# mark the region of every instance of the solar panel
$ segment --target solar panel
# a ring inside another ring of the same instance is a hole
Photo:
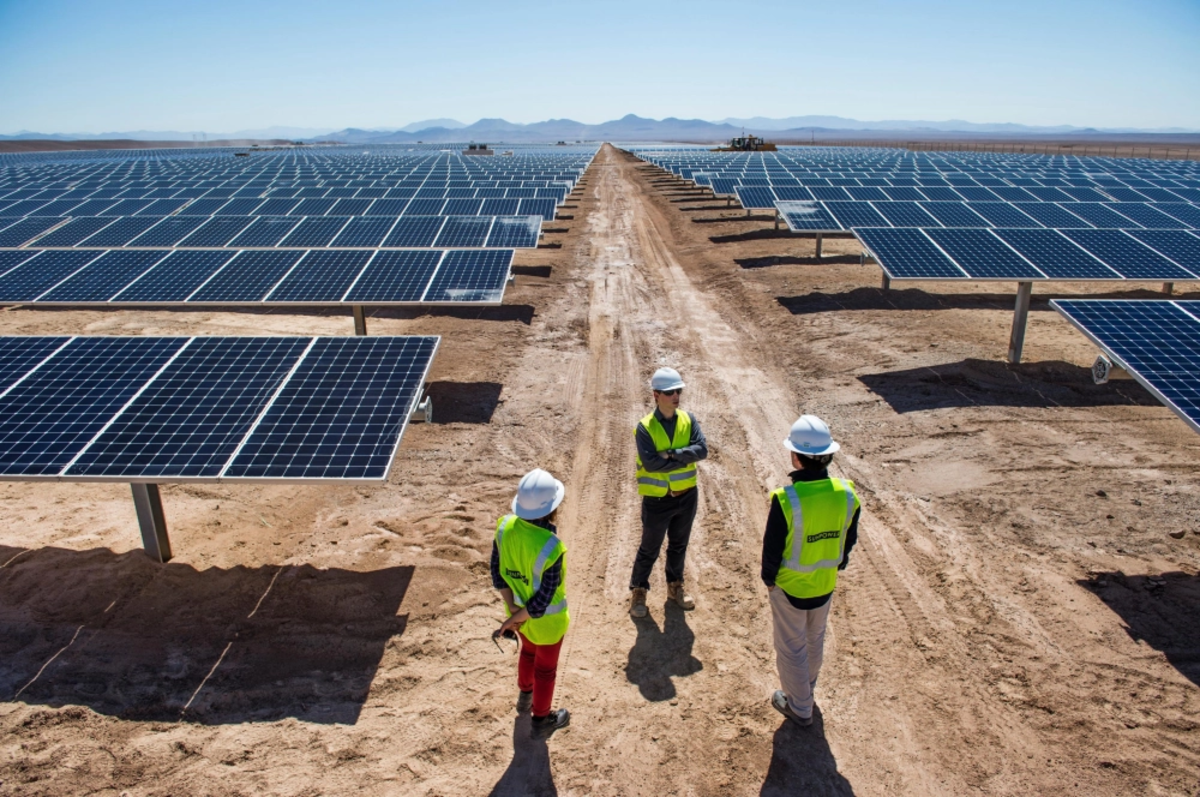
[[[1026,190],[1043,202],[1072,202],[1073,200],[1071,196],[1054,187],[1036,186],[1026,186]]]
[[[183,302],[238,253],[218,251],[186,251],[178,250],[171,253],[153,269],[112,297],[111,301],[123,303],[166,303]]]
[[[520,200],[519,208],[515,211],[517,215],[539,215],[546,221],[551,221],[555,219],[557,208],[557,200],[545,198],[526,198]]]
[[[1079,202],[1060,206],[1066,210],[1082,218],[1095,228],[1115,230],[1141,227],[1139,225],[1104,204]]]
[[[500,303],[511,268],[513,254],[512,250],[452,250],[447,252],[422,299],[423,303]]]
[[[466,216],[449,216],[434,243],[435,247],[447,248],[454,247],[482,247],[485,243],[492,224],[492,217]]]
[[[791,231],[839,231],[843,229],[818,202],[777,201],[776,206]]]
[[[0,395],[4,394],[16,381],[29,372],[43,360],[69,341],[69,337],[0,337]]]
[[[1196,431],[1200,431],[1200,323],[1199,302],[1142,301],[1132,300],[1055,300],[1050,304],[1148,390],[1183,419]]]
[[[405,215],[441,215],[441,210],[446,200],[440,199],[414,198],[408,205],[405,210]]]
[[[165,256],[165,251],[108,251],[82,269],[36,298],[39,303],[81,303],[104,302],[126,286],[139,275],[150,269]]]
[[[923,202],[919,206],[946,227],[973,228],[984,228],[993,226],[987,220],[972,210],[973,205],[961,202]]]
[[[120,247],[125,245],[164,220],[150,217],[131,217],[115,218],[108,217],[111,223],[92,235],[80,241],[78,245],[93,247]]]
[[[1047,202],[1024,202],[1020,203],[1013,203],[1012,207],[1029,216],[1046,227],[1057,229],[1075,228],[1080,229],[1091,229],[1092,225],[1081,218],[1068,212],[1058,205]]]
[[[972,202],[981,201],[997,201],[1001,198],[986,187],[967,185],[956,185],[954,190],[967,200]]]
[[[1121,275],[1064,237],[1059,231],[1046,229],[998,229],[993,232],[1031,262],[1050,279],[1063,280],[1105,280],[1120,279]]]
[[[10,271],[41,253],[37,250],[23,250],[21,251],[0,251],[0,277],[2,277]]]
[[[1128,279],[1165,280],[1169,281],[1195,279],[1190,273],[1123,232],[1116,230],[1064,230],[1063,234]]]
[[[1158,210],[1154,204],[1128,202],[1109,205],[1110,209],[1146,228],[1163,230],[1176,229],[1185,229],[1190,226],[1169,215]],[[1134,225],[1125,225],[1125,229],[1131,229]]]
[[[927,186],[923,185],[919,191],[932,201],[943,201],[960,202],[964,200],[964,197],[951,188],[946,186]]]
[[[777,198],[773,190],[768,186],[737,186],[736,193],[742,208],[749,209],[775,209]]]
[[[890,186],[881,189],[890,201],[923,201],[928,198],[915,187],[903,186]]]
[[[265,200],[253,211],[255,215],[268,216],[284,216],[289,214],[291,210],[299,204],[300,200],[296,198],[289,198],[277,197]]]
[[[937,220],[927,212],[917,202],[881,202],[872,204],[893,226],[902,227],[928,227],[941,226]]]
[[[380,246],[397,219],[390,217],[379,217],[368,216],[351,218],[346,225],[333,240],[329,245],[335,247],[376,247]]]
[[[970,204],[970,209],[990,222],[997,227],[1019,227],[1041,228],[1041,224],[1018,210],[1011,204],[999,202],[976,202]]]
[[[372,199],[343,198],[338,200],[334,206],[327,211],[326,216],[356,216],[361,215],[369,208],[373,201]]]
[[[34,217],[20,220],[0,231],[0,247],[18,247],[59,224],[63,222],[63,218],[53,217]]]
[[[361,250],[339,251],[317,251],[309,251],[263,300],[272,302],[333,303],[338,302],[372,256],[373,252]]]
[[[432,245],[447,217],[439,216],[405,216],[397,219],[395,225],[383,243],[384,247],[427,247]]]
[[[139,247],[154,247],[173,246],[209,220],[203,217],[193,217],[177,216],[165,218],[139,235],[130,240],[124,245]]]
[[[316,217],[323,216],[336,204],[337,200],[330,198],[306,198],[301,201],[300,204],[291,210],[288,215]]]
[[[840,227],[847,230],[853,227],[888,227],[893,226],[867,202],[832,201],[823,203],[825,208]]]
[[[863,202],[876,200],[881,201],[888,201],[889,197],[882,191],[880,187],[872,186],[859,186],[857,187],[848,187],[845,189],[854,201],[859,202]],[[811,191],[809,193],[811,197]]]
[[[149,204],[133,215],[150,216],[167,216],[172,214],[182,206],[185,201],[174,199],[160,199]]]
[[[117,219],[110,217],[83,217],[73,219],[63,226],[44,236],[37,241],[38,247],[65,247],[74,246],[100,230],[114,223]]]
[[[884,270],[894,279],[962,279],[968,276],[928,238],[920,230],[912,229],[864,228],[855,231],[857,236],[871,251]]]
[[[385,216],[396,217],[401,215],[408,204],[408,199],[378,199],[365,211],[364,215],[371,216]]]
[[[331,241],[350,220],[345,217],[324,218],[320,217],[308,217],[282,240],[278,245],[288,247],[323,247],[328,245]]]
[[[1159,203],[1155,205],[1156,209],[1173,217],[1185,223],[1192,229],[1200,229],[1200,206],[1184,203]]]
[[[809,189],[815,199],[819,200],[828,201],[850,200],[852,197],[845,188],[837,186],[809,186]]]
[[[0,279],[0,303],[14,303],[31,301],[99,256],[103,252],[91,251],[72,251],[50,250],[42,253],[38,258],[28,261],[5,273]]]
[[[542,219],[537,216],[496,216],[485,245],[490,248],[533,248],[537,246],[541,231]]]
[[[256,221],[259,217],[239,216],[214,216],[206,221],[205,224],[176,244],[182,247],[223,247],[245,229]]]
[[[274,247],[303,220],[299,218],[283,216],[259,216],[255,222],[246,228],[228,243],[228,247]]]
[[[805,187],[797,185],[776,185],[772,188],[777,199],[787,201],[805,201],[813,199],[812,193]]]
[[[1037,198],[1023,188],[1016,186],[992,186],[989,190],[1005,202],[1026,202],[1037,201]]]
[[[1181,230],[1132,230],[1127,233],[1192,273],[1200,277],[1200,236]]]
[[[479,199],[471,198],[469,199],[448,199],[445,205],[441,211],[443,215],[465,215],[474,216],[479,214],[484,204],[484,199]]]
[[[425,293],[434,272],[444,255],[443,251],[431,250],[416,251],[410,250],[384,250],[377,254],[346,294],[343,301],[350,303],[365,303],[369,300],[374,303],[419,303]]]
[[[1044,278],[1044,274],[985,229],[953,229],[936,228],[925,230],[926,234],[970,276],[976,279],[1010,279],[1022,281]]]

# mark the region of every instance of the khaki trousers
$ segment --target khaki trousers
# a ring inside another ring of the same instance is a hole
[[[777,587],[769,592],[772,611],[774,644],[777,656],[777,666],[782,688],[787,697],[791,709],[804,718],[811,717],[813,712],[813,691],[823,660],[823,647],[827,621],[832,598],[819,608],[811,610],[801,610],[792,606],[783,590]]]

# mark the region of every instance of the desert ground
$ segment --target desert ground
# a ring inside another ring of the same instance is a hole
[[[1005,363],[1015,284],[894,283],[888,292],[852,238],[827,239],[817,260],[812,239],[774,230],[770,216],[750,216],[606,145],[538,250],[518,252],[515,283],[498,309],[375,312],[369,333],[443,335],[430,380],[435,422],[410,425],[385,485],[167,485],[162,494],[176,558],[162,566],[143,555],[127,484],[0,483],[0,795],[878,795],[1200,795],[1200,437],[1134,382],[1090,383],[1095,348],[1047,305],[1052,294],[1159,298],[1158,286],[1037,285],[1022,365]],[[766,591],[757,576],[769,495],[790,469],[781,441],[802,411],[824,417],[842,447],[832,472],[855,481],[864,504],[859,541],[834,597],[814,726],[792,727],[767,702],[777,685]],[[504,613],[487,571],[495,519],[507,510],[520,475],[539,466],[567,484],[558,526],[566,544],[572,625],[563,649],[555,704],[571,709],[572,725],[543,744],[528,740],[529,720],[514,713],[516,652],[489,639]],[[640,535],[632,428],[651,403],[647,380],[658,365],[678,367],[687,383],[682,405],[701,420],[712,454],[700,467],[700,507],[688,555],[687,582],[699,605],[692,613],[666,606],[660,558],[645,621],[627,615],[628,576]],[[160,335],[353,334],[348,313],[43,310],[0,311],[2,334]],[[1177,285],[1184,298],[1200,298],[1196,285]]]

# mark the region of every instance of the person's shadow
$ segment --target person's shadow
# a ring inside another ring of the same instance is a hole
[[[695,636],[686,621],[685,610],[669,600],[664,608],[664,624],[661,632],[652,615],[636,620],[637,636],[634,646],[630,651],[626,671],[627,679],[638,686],[643,697],[652,702],[668,700],[677,696],[672,676],[689,676],[703,669],[702,663],[692,655]]]
[[[789,796],[798,794],[819,795],[853,796],[854,792],[850,783],[838,770],[836,761],[825,738],[822,716],[818,707],[814,707],[814,724],[806,728],[799,727],[790,720],[785,719],[774,734],[772,758],[759,797]]]
[[[557,797],[558,793],[552,777],[549,760],[547,741],[530,739],[531,721],[529,713],[519,714],[514,722],[513,739],[514,756],[508,767],[491,791],[488,797]]]

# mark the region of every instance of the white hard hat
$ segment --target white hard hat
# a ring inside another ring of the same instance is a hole
[[[533,520],[541,518],[549,514],[557,508],[564,498],[565,492],[564,484],[542,469],[535,469],[524,475],[519,483],[517,493],[513,500],[512,510],[520,519]]]
[[[650,384],[652,389],[658,391],[681,389],[686,387],[679,373],[671,368],[664,367],[658,369],[652,376]]]
[[[792,425],[788,438],[783,441],[785,447],[791,451],[805,456],[818,456],[832,454],[839,450],[841,446],[833,440],[827,424],[818,417],[811,415],[803,415]]]

